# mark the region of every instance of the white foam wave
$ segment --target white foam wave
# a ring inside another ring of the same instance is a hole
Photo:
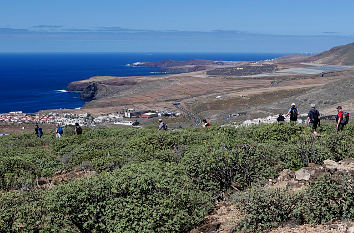
[[[54,91],[65,93],[69,91],[66,90],[56,90]]]

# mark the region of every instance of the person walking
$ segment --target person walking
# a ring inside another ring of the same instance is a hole
[[[158,130],[167,130],[167,125],[161,120],[163,119],[159,119],[159,125]]]
[[[314,134],[317,135],[317,131],[316,131],[318,126],[320,122],[320,114],[318,110],[317,111],[316,106],[315,104],[311,104],[311,109],[308,114],[306,121],[306,125],[310,126],[313,131]]]
[[[342,131],[344,127],[348,122],[349,118],[349,113],[345,113],[342,108],[342,106],[338,106],[337,109],[338,115],[337,113],[336,120],[336,127],[337,131]]]
[[[298,117],[300,114],[298,109],[295,104],[296,103],[292,103],[291,106],[291,107],[286,115],[285,115],[286,117],[290,115],[290,123],[296,124]]]
[[[277,120],[278,123],[286,121],[285,120],[285,118],[282,113],[279,113]]]
[[[41,127],[40,128],[38,124],[36,124],[35,129],[35,135],[40,138],[43,136],[43,131]]]
[[[56,130],[56,138],[61,138],[61,137],[63,133],[63,129],[58,123]]]
[[[77,135],[81,135],[82,133],[82,129],[78,123],[75,123],[75,134]]]
[[[38,138],[39,137],[38,132],[39,127],[37,123],[35,126],[34,132],[35,130],[35,134]]]
[[[210,126],[210,122],[209,124],[206,119],[203,119],[202,122],[202,127],[209,127]]]

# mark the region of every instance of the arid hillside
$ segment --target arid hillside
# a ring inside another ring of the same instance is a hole
[[[350,66],[354,65],[354,43],[350,43],[350,44],[335,47],[329,50],[315,55],[308,58],[308,61],[311,62],[324,64],[337,65],[346,65]]]
[[[165,109],[176,110],[174,104],[179,103],[185,108],[201,117],[220,123],[232,121],[237,122],[252,118],[262,117],[287,111],[290,104],[295,101],[302,110],[306,112],[311,103],[315,103],[322,110],[331,114],[336,105],[344,105],[345,110],[352,111],[354,99],[353,85],[354,67],[348,66],[339,66],[354,64],[354,43],[344,46],[340,46],[314,56],[309,57],[298,55],[294,55],[267,61],[253,62],[224,62],[215,64],[211,61],[206,70],[176,74],[128,77],[96,76],[89,79],[73,82],[68,85],[67,90],[81,92],[82,98],[90,99],[81,111],[85,111],[94,114],[108,113],[129,108],[140,109]],[[175,66],[169,61],[169,68],[183,69],[181,61]],[[187,61],[188,68],[192,63]],[[163,60],[160,64],[166,64]]]

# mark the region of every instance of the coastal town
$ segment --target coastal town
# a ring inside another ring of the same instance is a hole
[[[74,125],[77,123],[84,126],[95,126],[101,124],[108,123],[127,125],[133,125],[133,121],[127,121],[127,119],[134,118],[144,118],[146,119],[158,117],[178,117],[183,114],[176,112],[172,112],[164,110],[152,111],[153,110],[138,111],[134,109],[126,109],[125,111],[118,113],[113,113],[101,115],[95,117],[88,113],[77,114],[71,113],[67,113],[61,114],[53,112],[45,113],[25,113],[21,111],[18,111],[0,114],[0,122],[10,123],[25,124],[35,123],[42,124],[59,124],[64,126],[67,125]]]

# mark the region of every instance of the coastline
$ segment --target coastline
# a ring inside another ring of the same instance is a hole
[[[71,92],[67,93],[56,91],[59,90],[64,90],[69,83],[73,81],[86,79],[95,75],[110,76],[119,76],[126,77],[152,75],[162,75],[155,72],[157,68],[147,67],[130,67],[125,65],[140,61],[160,61],[165,59],[186,60],[196,58],[204,59],[221,60],[230,59],[245,60],[255,58],[263,59],[280,56],[277,54],[271,54],[215,53],[108,53],[94,54],[90,53],[54,54],[47,53],[45,54],[0,54],[0,80],[4,88],[0,96],[3,102],[0,107],[0,112],[7,112],[21,110],[25,112],[36,112],[45,109],[53,109],[82,107],[85,103],[80,100],[77,93]]]

